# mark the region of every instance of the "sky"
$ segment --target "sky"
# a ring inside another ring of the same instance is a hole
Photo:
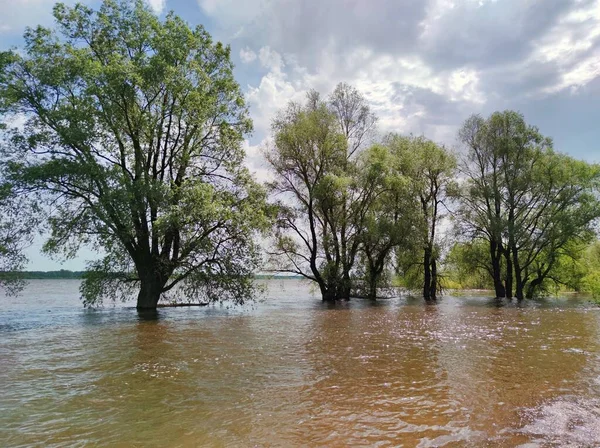
[[[268,176],[259,149],[269,134],[270,122],[274,114],[291,100],[302,101],[310,88],[328,95],[339,81],[350,83],[362,92],[379,118],[378,133],[392,132],[420,134],[452,148],[457,148],[456,132],[461,123],[474,112],[487,115],[496,110],[512,109],[519,111],[544,134],[553,138],[555,149],[592,162],[600,162],[600,0],[146,0],[160,17],[172,10],[194,26],[201,24],[217,39],[231,46],[236,78],[246,95],[255,129],[245,142],[248,165],[260,179]],[[24,27],[38,24],[52,26],[52,0],[0,0],[0,50],[21,46]],[[91,250],[62,265],[38,254],[42,242],[37,241],[30,250],[30,269],[82,269],[84,260],[93,256]],[[98,5],[98,0],[83,0],[87,5]]]

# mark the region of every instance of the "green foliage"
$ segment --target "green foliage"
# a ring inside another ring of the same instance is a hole
[[[561,278],[564,279],[563,287],[579,292],[590,294],[595,301],[600,301],[600,242],[596,238],[592,243],[577,250],[572,257],[569,257],[561,266]]]
[[[274,240],[273,261],[278,267],[274,270],[298,274],[318,283],[324,296],[337,298],[341,274],[340,252],[336,252],[337,239],[336,218],[344,204],[344,193],[348,185],[344,170],[347,159],[347,141],[339,130],[336,117],[318,97],[315,93],[311,93],[305,106],[292,103],[273,121],[274,145],[265,155],[275,174],[275,181],[270,185],[273,193],[285,197],[279,204],[279,212]]]
[[[0,285],[7,294],[17,294],[24,285],[24,278],[19,273],[28,261],[22,250],[32,243],[38,221],[38,210],[35,205],[25,202],[15,194],[12,184],[5,182],[0,185],[0,273]]]
[[[291,103],[273,122],[274,146],[265,154],[276,176],[271,191],[286,198],[281,204],[274,244],[273,261],[277,266],[276,270],[298,274],[317,282],[325,300],[348,299],[354,288],[353,277],[365,224],[364,220],[374,194],[374,183],[364,184],[357,157],[376,121],[364,98],[351,86],[340,83],[326,102],[315,92],[309,92],[306,105]]]
[[[446,287],[450,289],[492,289],[493,285],[488,268],[487,256],[489,256],[488,249],[483,241],[482,240],[469,242],[455,242],[444,259],[444,270],[447,283]]]
[[[443,218],[449,191],[455,188],[454,183],[456,164],[456,159],[447,149],[423,137],[391,135],[386,138],[386,143],[390,148],[396,160],[396,169],[408,179],[409,190],[404,194],[414,202],[412,226],[416,231],[413,244],[405,242],[397,247],[397,270],[404,278],[404,286],[410,289],[422,289],[425,299],[435,299],[437,293],[441,288],[441,276],[437,272],[442,250],[439,234],[439,224]]]
[[[361,254],[363,271],[358,276],[364,279],[361,293],[371,298],[377,297],[377,289],[388,286],[391,280],[390,269],[393,261],[391,256],[398,247],[409,247],[418,237],[417,229],[418,211],[417,204],[412,194],[410,178],[404,174],[402,156],[392,151],[389,145],[372,145],[359,159],[359,179],[363,189],[373,191],[372,200],[365,212],[361,241]]]
[[[597,194],[600,177],[600,167],[554,152],[551,140],[541,135],[536,127],[527,125],[522,115],[511,111],[493,113],[487,120],[475,115],[467,120],[460,132],[460,139],[467,146],[468,152],[463,169],[466,179],[459,194],[461,206],[458,212],[461,234],[467,238],[486,241],[488,245],[487,268],[490,272],[497,295],[512,297],[514,282],[516,298],[532,297],[550,292],[552,284],[557,285],[565,281],[561,279],[565,258],[574,257],[576,248],[589,241],[593,234],[593,226],[600,213],[600,205]]]
[[[104,298],[126,298],[141,285],[138,307],[154,307],[159,297],[176,287],[182,294],[213,300],[231,298],[239,302],[253,295],[249,278],[259,261],[256,233],[267,228],[269,221],[265,190],[254,182],[243,165],[242,139],[253,128],[240,89],[233,77],[229,48],[216,41],[200,26],[192,29],[180,18],[171,13],[161,22],[143,2],[105,0],[97,11],[80,4],[73,7],[57,4],[54,9],[56,29],[36,28],[25,31],[25,56],[9,52],[0,57],[3,69],[0,78],[0,112],[5,123],[18,116],[27,118],[24,128],[11,130],[4,161],[10,181],[31,200],[51,209],[48,220],[50,236],[43,249],[48,253],[72,258],[82,244],[102,248],[108,257],[92,264],[82,290],[86,305],[99,303]]]

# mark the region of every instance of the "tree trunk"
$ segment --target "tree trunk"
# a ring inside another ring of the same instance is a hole
[[[327,302],[333,302],[338,299],[337,292],[337,288],[333,287],[330,287],[324,283],[319,283],[319,287],[321,292],[322,297],[322,301]]]
[[[437,288],[438,284],[437,273],[437,265],[436,261],[434,257],[432,257],[431,260],[431,270],[430,293],[430,299],[432,300],[436,300],[437,298]]]
[[[342,284],[340,294],[340,299],[346,300],[350,300],[351,290],[351,282],[349,272],[347,272],[345,267],[344,266],[344,271],[342,279]]]
[[[529,299],[533,299],[536,291],[538,287],[542,284],[543,279],[539,277],[536,277],[535,279],[530,282],[527,288],[526,298]]]
[[[154,310],[156,309],[164,286],[157,277],[144,276],[141,280],[141,284],[137,302],[137,310]]]
[[[495,293],[497,298],[502,298],[506,296],[506,292],[504,286],[501,276],[501,250],[498,244],[494,241],[490,241],[490,251],[492,266],[493,281],[494,285]]]
[[[524,296],[524,283],[523,274],[518,257],[518,253],[517,249],[513,247],[512,251],[513,253],[513,262],[515,277],[516,286],[515,297],[519,300],[523,300]]]
[[[520,269],[516,270],[515,269],[516,288],[515,297],[519,300],[523,300],[524,296],[524,282],[522,278],[522,273]]]
[[[506,298],[512,298],[513,288],[513,264],[511,259],[511,255],[509,250],[504,251],[504,255],[506,263],[505,289],[505,294]]]
[[[376,300],[377,296],[377,288],[378,284],[383,272],[384,264],[374,260],[370,260],[368,268],[368,277],[367,298],[372,300]]]
[[[377,276],[375,275],[369,279],[369,283],[367,295],[367,298],[371,300],[376,300],[377,296]]]
[[[424,251],[423,265],[424,269],[424,279],[423,292],[423,296],[425,300],[430,300],[431,298],[431,250],[427,247]]]
[[[140,279],[140,290],[138,294],[137,305],[137,310],[156,310],[160,298],[164,288],[172,272],[161,270],[156,259],[149,258],[136,264],[138,275]]]

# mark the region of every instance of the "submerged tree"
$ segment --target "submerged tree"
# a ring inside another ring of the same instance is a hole
[[[35,228],[38,223],[38,211],[33,204],[24,202],[13,193],[12,186],[4,181],[0,186],[0,287],[9,294],[19,292],[24,284],[22,277],[19,273],[26,265],[27,259],[23,251],[33,240]]]
[[[418,204],[413,194],[412,181],[403,169],[403,160],[399,153],[393,153],[388,145],[374,145],[363,154],[359,164],[360,179],[364,189],[371,192],[369,199],[370,205],[365,210],[364,228],[361,233],[361,251],[363,255],[365,294],[368,299],[377,298],[379,288],[387,286],[388,274],[393,263],[393,252],[401,247],[405,250],[414,247],[419,238],[420,220]]]
[[[424,300],[435,300],[440,286],[440,279],[438,275],[438,265],[440,256],[439,239],[439,228],[443,215],[444,202],[448,196],[448,188],[453,184],[456,166],[455,157],[447,150],[434,142],[423,137],[405,137],[393,134],[387,137],[386,141],[398,160],[400,170],[410,179],[411,187],[408,195],[415,198],[419,204],[419,215],[420,243],[415,247],[410,248],[404,247],[400,256],[413,270],[416,266],[423,276],[418,276]],[[414,260],[415,255],[419,261]]]
[[[281,270],[294,272],[309,278],[318,284],[324,300],[349,299],[353,291],[352,275],[356,262],[361,241],[360,237],[364,227],[365,211],[370,205],[370,191],[365,190],[358,177],[357,155],[373,129],[376,121],[365,100],[355,88],[343,83],[338,85],[327,101],[322,100],[318,93],[310,91],[305,105],[291,103],[273,122],[273,144],[266,156],[276,176],[272,191],[288,200],[287,205],[282,203],[274,253],[283,263]]]
[[[252,128],[242,94],[233,77],[229,48],[213,40],[201,26],[191,30],[183,20],[170,13],[162,23],[142,1],[104,0],[98,12],[80,4],[71,8],[59,3],[54,8],[57,29],[36,28],[26,30],[24,56],[11,52],[2,54],[0,76],[0,111],[5,122],[17,115],[26,118],[25,126],[12,130],[4,169],[20,194],[35,198],[50,209],[50,237],[43,248],[48,252],[73,256],[82,243],[102,248],[107,257],[92,264],[81,290],[86,304],[96,304],[104,298],[126,297],[138,288],[137,308],[155,308],[161,296],[176,287],[190,298],[245,300],[252,292],[251,275],[260,258],[254,236],[267,225],[264,190],[252,180],[243,164],[242,139]]]
[[[361,182],[365,179],[360,171],[363,167],[358,165],[358,156],[365,143],[373,133],[377,118],[372,112],[364,96],[355,88],[345,83],[339,83],[328,99],[328,108],[335,116],[339,125],[339,132],[346,138],[346,159],[342,167],[342,173],[338,174],[339,182],[341,206],[329,213],[327,218],[335,232],[332,236],[332,243],[341,260],[341,287],[339,293],[339,298],[348,300],[354,291],[351,276],[356,262],[359,249],[362,240],[361,235],[364,230],[364,220],[367,212],[370,207],[375,184]]]
[[[292,103],[273,121],[274,142],[265,155],[275,174],[272,189],[274,193],[282,196],[275,234],[274,254],[279,271],[295,273],[315,282],[319,287],[323,300],[337,300],[340,294],[342,261],[333,241],[337,235],[336,223],[328,219],[342,208],[343,197],[339,190],[343,187],[342,175],[346,159],[347,142],[337,127],[336,118],[318,98],[315,93],[310,93],[306,106]]]
[[[511,111],[493,113],[487,120],[475,115],[468,119],[460,132],[460,138],[469,150],[463,171],[466,181],[462,190],[459,214],[464,231],[473,238],[486,241],[489,248],[489,267],[497,297],[532,297],[543,290],[544,281],[552,277],[562,256],[568,255],[576,242],[588,240],[592,235],[592,225],[600,215],[600,209],[596,195],[600,178],[600,170],[598,166],[588,164],[554,152],[551,140],[542,136],[536,128],[526,124],[522,115]]]

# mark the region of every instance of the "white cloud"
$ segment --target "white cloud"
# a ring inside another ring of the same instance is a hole
[[[156,14],[161,14],[163,11],[166,5],[166,0],[146,0],[149,5],[153,10]]]
[[[277,111],[285,107],[290,100],[303,101],[308,90],[315,89],[325,95],[329,94],[338,82],[345,81],[355,86],[368,100],[373,110],[379,117],[378,128],[382,132],[424,133],[435,139],[442,138],[442,142],[450,144],[454,142],[455,130],[446,122],[440,122],[439,117],[444,111],[431,110],[430,101],[442,102],[446,111],[461,106],[477,110],[487,99],[480,87],[479,72],[473,69],[464,68],[436,73],[417,56],[403,58],[377,54],[366,48],[358,48],[340,58],[332,48],[324,48],[317,57],[316,69],[299,66],[293,55],[282,55],[266,45],[260,49],[257,57],[266,72],[256,86],[248,85],[246,94],[259,140],[269,135],[270,124]],[[455,114],[445,118],[449,121],[462,119]]]
[[[203,12],[210,17],[218,17],[220,21],[232,27],[239,28],[241,24],[250,22],[261,14],[269,0],[198,0],[198,3]]]
[[[262,153],[263,149],[269,144],[269,139],[265,138],[258,145],[251,145],[248,140],[244,140],[243,146],[246,154],[245,161],[246,166],[254,175],[256,179],[262,182],[272,181],[274,177],[272,172],[269,168],[267,163]]]
[[[268,134],[270,127],[270,123],[275,113],[284,107],[291,100],[299,100],[304,97],[305,86],[292,83],[285,70],[285,64],[281,55],[268,47],[264,47],[259,50],[258,58],[262,66],[269,71],[262,77],[258,86],[248,86],[246,96],[249,103],[253,118],[256,131],[263,137]]]
[[[600,6],[600,0],[589,3],[580,2],[580,7],[573,10],[562,18],[542,37],[535,44],[535,49],[530,60],[553,64],[559,68],[560,76],[556,83],[543,87],[542,92],[547,93],[554,93],[566,89],[576,89],[585,85],[600,75]]]
[[[260,62],[263,67],[273,72],[281,72],[284,67],[283,57],[277,52],[272,50],[269,46],[265,46],[260,49],[258,56]]]
[[[291,0],[198,0],[202,10],[214,20],[219,30],[234,38],[241,49],[240,58],[243,63],[258,62],[263,72],[261,77],[247,86],[246,93],[256,128],[255,140],[259,141],[269,134],[271,120],[290,100],[303,101],[307,90],[314,89],[326,95],[340,82],[349,82],[364,94],[379,117],[378,130],[422,134],[448,145],[454,145],[457,127],[471,113],[514,107],[518,108],[556,93],[581,88],[600,76],[600,0],[549,0],[546,8],[533,8],[534,1],[510,0],[431,0],[424,2],[381,0],[363,10],[363,4],[341,0],[295,2]],[[536,123],[536,116],[527,117]]]
[[[248,47],[247,47],[240,49],[240,59],[241,59],[243,63],[250,63],[256,60],[257,56],[255,52]]]

